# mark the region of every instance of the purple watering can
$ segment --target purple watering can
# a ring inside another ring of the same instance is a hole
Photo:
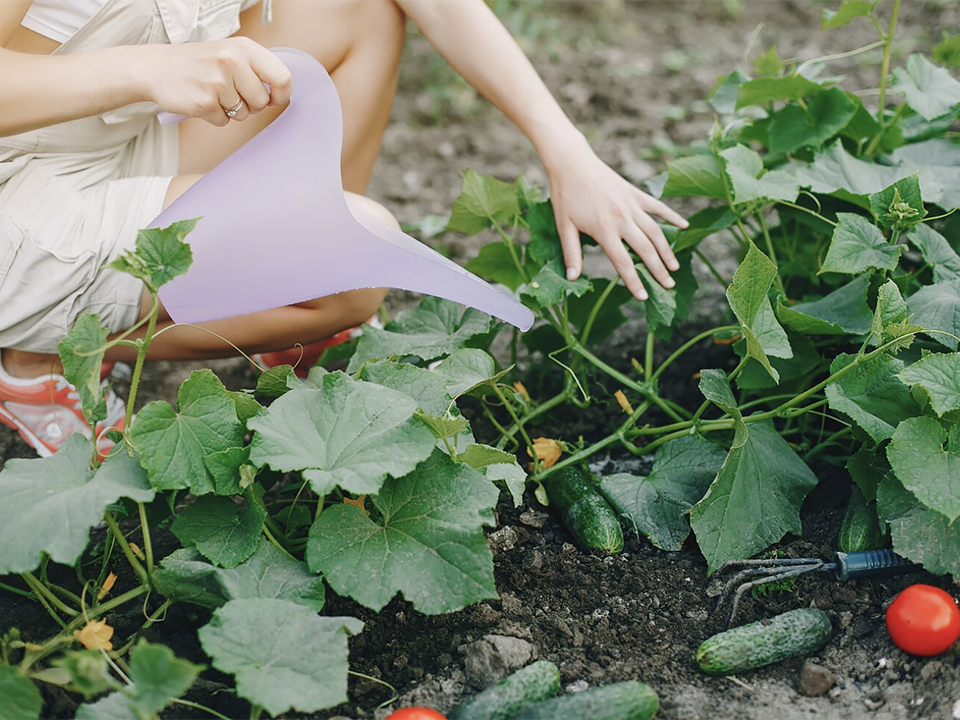
[[[190,236],[194,262],[187,274],[172,281],[160,291],[161,300],[175,322],[192,323],[240,315],[361,288],[392,287],[433,295],[476,308],[527,331],[535,318],[529,309],[407,234],[387,226],[365,212],[356,218],[347,205],[340,175],[342,119],[338,96],[331,78],[316,59],[300,50],[280,48],[273,50],[288,66],[294,79],[294,96],[288,108],[270,125],[207,174],[154,220],[150,227],[162,227],[179,220],[204,216]],[[178,121],[168,114],[161,122]]]

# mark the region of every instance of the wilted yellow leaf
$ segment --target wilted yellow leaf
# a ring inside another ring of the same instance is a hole
[[[547,469],[551,467],[558,461],[562,454],[562,448],[560,444],[557,440],[541,437],[533,439],[533,448],[528,448],[527,452],[532,457],[536,456],[540,460],[543,469]]]
[[[105,620],[94,620],[89,622],[81,629],[74,632],[75,638],[83,644],[85,648],[94,650],[101,649],[108,651],[114,649],[111,640],[115,630],[107,624]]]
[[[98,600],[102,600],[110,591],[113,587],[117,579],[117,575],[111,571],[105,579],[103,584],[98,592],[97,597]]]
[[[525,387],[521,381],[515,381],[513,385],[518,394],[527,402],[531,401],[530,395]]]
[[[614,394],[617,401],[621,408],[627,413],[632,415],[634,411],[631,405],[622,390],[617,390]]]

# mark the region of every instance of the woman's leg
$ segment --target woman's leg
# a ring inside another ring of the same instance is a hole
[[[274,21],[268,26],[261,25],[259,4],[242,13],[239,33],[267,47],[285,46],[298,48],[316,57],[330,74],[337,88],[344,119],[342,174],[345,189],[362,195],[366,192],[394,99],[405,32],[405,16],[393,0],[274,0]],[[234,122],[223,128],[217,128],[197,119],[181,123],[181,173],[188,174],[207,172],[274,119],[280,111],[270,108],[241,122]]]

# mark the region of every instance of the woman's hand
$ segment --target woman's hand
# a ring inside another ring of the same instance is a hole
[[[672,288],[675,284],[669,272],[678,270],[679,265],[660,227],[650,214],[656,215],[681,228],[687,227],[688,223],[667,205],[636,188],[605,164],[584,141],[573,151],[568,145],[564,153],[547,165],[553,206],[568,276],[572,280],[580,276],[582,269],[582,252],[579,235],[581,231],[597,241],[632,294],[640,300],[647,300],[647,295],[625,243],[637,253],[654,278],[664,287]]]
[[[250,39],[239,37],[211,42],[148,46],[142,49],[149,55],[144,58],[141,76],[146,84],[144,91],[148,98],[170,113],[200,118],[216,126],[224,126],[232,120],[241,121],[269,106],[283,106],[289,102],[292,86],[291,74],[285,64],[270,51]],[[237,113],[228,117],[226,110],[235,108]]]

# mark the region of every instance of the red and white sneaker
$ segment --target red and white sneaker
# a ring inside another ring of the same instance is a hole
[[[283,364],[293,365],[296,376],[304,378],[308,375],[310,368],[314,366],[326,350],[332,348],[359,337],[362,333],[362,326],[357,325],[311,344],[278,351],[256,354],[252,356],[253,361],[263,369],[268,369]],[[374,315],[366,323],[379,329],[383,327],[378,316]]]
[[[91,432],[85,421],[77,391],[62,375],[51,374],[29,379],[15,378],[6,372],[0,358],[0,421],[19,432],[22,438],[43,457],[53,455],[73,433],[78,432],[90,439]],[[107,418],[97,425],[97,449],[100,456],[105,457],[115,444],[103,435],[110,429],[123,430],[125,422],[125,403],[104,383],[104,391],[107,408]]]

